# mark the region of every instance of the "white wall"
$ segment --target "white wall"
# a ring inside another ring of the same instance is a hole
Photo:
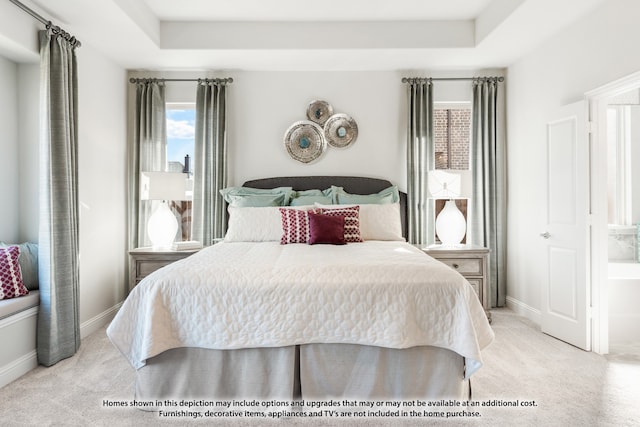
[[[2,194],[2,200],[0,212],[0,241],[15,242],[19,237],[19,182],[17,178],[18,174],[18,125],[17,120],[18,98],[18,65],[14,62],[0,56],[0,181],[3,187]]]
[[[286,72],[244,72],[234,77],[229,114],[229,170],[231,183],[239,184],[248,179],[271,176],[294,175],[359,175],[386,178],[401,186],[405,185],[405,144],[404,131],[405,91],[400,74],[392,72],[351,73],[347,72],[304,73]],[[306,120],[306,110],[309,103],[315,99],[325,100],[333,106],[334,112],[349,114],[358,124],[358,138],[351,146],[344,149],[328,148],[322,157],[310,164],[304,164],[291,158],[284,147],[283,138],[288,127],[300,120]]]
[[[640,27],[637,22],[640,15],[640,3],[634,0],[608,0],[595,10],[508,68],[507,76],[508,164],[508,288],[507,292],[510,302],[534,319],[539,321],[541,287],[545,279],[537,265],[543,261],[544,251],[539,233],[545,229],[544,218],[540,213],[545,207],[543,183],[545,166],[544,151],[546,121],[555,110],[564,105],[582,100],[586,92],[640,70],[640,56],[635,54],[640,36]]]
[[[126,296],[125,290],[128,285],[126,223],[126,86],[126,71],[88,46],[83,45],[77,52],[78,58],[79,93],[78,106],[80,235],[80,320],[85,334],[100,326],[103,317],[112,314],[110,310]]]
[[[17,125],[19,129],[18,145],[19,155],[19,183],[20,193],[18,211],[19,209],[19,241],[38,242],[39,200],[38,188],[39,184],[39,105],[39,88],[40,70],[39,63],[20,63],[18,67],[18,82],[17,86],[19,93]]]

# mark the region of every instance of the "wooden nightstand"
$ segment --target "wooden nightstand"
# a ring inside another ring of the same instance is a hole
[[[170,251],[163,251],[153,250],[151,247],[135,248],[129,252],[131,258],[130,271],[130,291],[134,287],[145,277],[157,270],[176,261],[187,257],[197,252],[200,249],[192,250]]]
[[[421,247],[419,248],[432,257],[446,264],[463,275],[472,286],[476,292],[490,322],[491,318],[489,298],[489,249],[481,246],[473,245],[449,246],[433,245],[428,247]]]

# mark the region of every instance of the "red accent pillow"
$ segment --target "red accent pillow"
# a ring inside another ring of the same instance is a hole
[[[289,208],[279,208],[281,215],[283,233],[280,242],[281,244],[302,243],[308,243],[309,237],[309,225],[308,212],[304,210]]]
[[[346,244],[344,227],[345,223],[345,217],[341,215],[327,215],[310,212],[308,213],[309,223],[309,244],[328,244],[341,245]]]
[[[346,243],[363,242],[360,232],[359,219],[359,213],[360,205],[345,207],[337,208],[329,208],[323,207],[316,209],[316,213],[337,216],[344,216],[344,235]]]
[[[21,270],[19,264],[20,251],[18,246],[11,246],[0,248],[0,300],[4,299],[8,299],[25,295],[29,293],[23,282]]]

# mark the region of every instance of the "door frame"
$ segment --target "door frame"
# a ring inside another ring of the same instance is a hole
[[[607,354],[609,350],[609,320],[608,259],[608,236],[607,189],[606,181],[601,178],[607,175],[607,155],[606,110],[607,100],[612,97],[636,89],[640,89],[640,71],[620,79],[616,80],[586,93],[585,97],[588,107],[588,116],[591,159],[590,164],[590,207],[592,231],[591,242],[591,279],[592,333],[592,351],[601,354]]]

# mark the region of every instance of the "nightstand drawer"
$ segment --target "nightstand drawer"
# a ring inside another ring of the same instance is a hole
[[[483,259],[449,258],[437,258],[442,262],[448,265],[460,273],[464,275],[483,275]]]
[[[478,297],[482,297],[480,292],[482,288],[482,279],[480,278],[468,278],[467,280],[471,285],[475,292]]]
[[[157,270],[174,262],[187,257],[197,252],[200,249],[175,251],[155,251],[150,248],[137,248],[129,252],[131,258],[130,271],[130,289],[132,289],[144,278]]]
[[[137,268],[136,276],[139,280],[147,276],[153,272],[165,266],[170,264],[175,261],[160,261],[162,260],[146,261],[138,260],[136,263],[136,270]]]

